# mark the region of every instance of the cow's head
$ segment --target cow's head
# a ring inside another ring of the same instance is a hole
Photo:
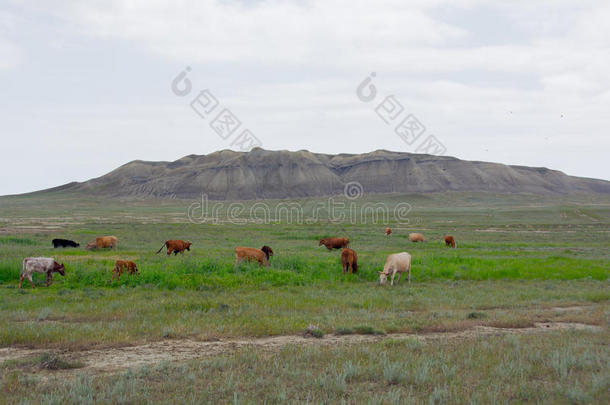
[[[57,272],[61,274],[63,276],[65,276],[65,267],[63,263],[61,264],[54,262],[54,266],[52,270],[53,272]]]
[[[190,246],[193,244],[189,241],[187,241],[185,247],[186,245],[186,250],[190,251]]]
[[[388,274],[381,271],[379,272],[378,272],[380,276],[380,280],[379,281],[381,285],[385,284],[386,283]]]
[[[320,239],[319,244],[319,246],[323,246],[325,243],[325,239]]]
[[[266,245],[261,248],[261,249],[265,254],[268,260],[271,255],[272,257],[274,253],[272,249],[272,248]]]
[[[88,243],[85,248],[86,250],[90,250],[97,247],[97,245],[95,241]]]
[[[76,242],[75,247],[80,247],[80,245],[81,244],[77,243]]]

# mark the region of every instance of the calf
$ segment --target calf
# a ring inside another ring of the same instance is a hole
[[[46,287],[50,286],[52,283],[52,273],[57,272],[64,276],[65,276],[65,267],[63,263],[61,264],[57,263],[53,258],[37,257],[33,258],[31,257],[23,259],[19,288],[21,288],[26,277],[34,289],[35,286],[32,280],[32,276],[33,272],[45,274],[47,275]]]
[[[236,260],[235,264],[238,265],[244,260],[249,261],[257,261],[260,265],[265,266],[269,266],[269,258],[273,255],[273,251],[270,247],[265,245],[260,249],[245,247],[235,247],[236,256]]]
[[[392,229],[388,227],[385,230],[385,235],[388,236],[392,234]]]
[[[341,257],[342,263],[344,276],[347,272],[351,267],[350,273],[356,273],[358,268],[357,261],[357,252],[349,248],[343,248]]]
[[[457,244],[453,236],[449,235],[445,235],[444,239],[446,246],[451,246],[452,248],[456,248],[457,246]]]
[[[323,246],[323,245],[329,250],[335,249],[346,248],[349,246],[349,239],[347,238],[324,238],[319,240],[319,246]]]
[[[69,247],[78,247],[81,245],[71,240],[57,238],[52,240],[53,247],[55,248],[62,247],[62,248]]]
[[[190,241],[176,240],[167,240],[156,253],[160,253],[164,246],[166,247],[168,257],[172,252],[176,255],[179,253],[183,254],[185,250],[189,251],[192,244]]]
[[[116,260],[112,279],[114,282],[115,276],[118,283],[121,275],[125,270],[129,271],[132,276],[139,273],[138,269],[136,265],[133,261],[121,260]]]
[[[385,284],[388,276],[391,276],[391,285],[393,285],[396,273],[400,274],[398,275],[397,285],[400,279],[403,272],[408,272],[408,282],[411,283],[411,257],[409,253],[405,252],[398,253],[389,255],[386,261],[383,271],[379,272],[380,276],[380,284]]]

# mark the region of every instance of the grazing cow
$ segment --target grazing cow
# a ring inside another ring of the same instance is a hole
[[[236,247],[235,250],[236,256],[236,260],[235,264],[238,265],[244,260],[249,261],[257,261],[261,265],[265,266],[269,266],[269,258],[273,255],[273,251],[270,247],[265,245],[260,249],[245,247]]]
[[[453,236],[449,235],[445,235],[444,239],[446,246],[451,246],[452,248],[456,248],[457,246],[457,244]]]
[[[329,250],[335,249],[346,248],[349,246],[349,239],[347,238],[324,238],[319,240],[319,246],[323,246],[323,245]]]
[[[95,241],[90,242],[86,246],[86,250],[96,249],[109,248],[117,248],[118,239],[114,236],[104,236],[102,237],[96,237]]]
[[[425,242],[427,241],[421,233],[410,233],[409,236],[410,241],[415,243],[416,242]]]
[[[78,247],[81,245],[71,240],[57,238],[52,240],[53,247],[55,248],[62,247],[62,248],[69,247]]]
[[[346,274],[349,268],[351,268],[351,273],[356,273],[358,268],[357,261],[357,252],[349,248],[343,248],[341,257],[342,263],[344,276]]]
[[[116,281],[118,282],[122,273],[127,270],[132,276],[139,273],[138,269],[136,265],[133,261],[121,260],[116,260],[112,280],[116,277]]]
[[[388,276],[391,276],[391,285],[393,285],[396,273],[400,274],[398,275],[397,285],[400,279],[403,272],[408,272],[408,282],[411,283],[411,255],[406,252],[397,253],[389,255],[386,261],[383,271],[379,272],[380,276],[380,284],[385,284]]]
[[[172,252],[176,255],[179,253],[183,254],[185,250],[189,251],[192,244],[190,241],[176,240],[167,240],[162,247],[155,253],[159,253],[166,246],[168,257]]]
[[[34,258],[31,257],[23,259],[19,288],[21,288],[26,277],[29,280],[33,288],[36,288],[32,280],[32,275],[34,272],[39,273],[46,274],[47,278],[46,285],[47,287],[52,284],[52,273],[57,272],[64,276],[65,276],[65,267],[63,263],[61,264],[57,263],[53,258],[38,257]]]
[[[385,235],[388,236],[392,234],[392,229],[388,227],[385,230]]]

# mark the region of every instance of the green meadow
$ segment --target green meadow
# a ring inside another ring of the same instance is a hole
[[[115,376],[91,376],[78,380],[85,396],[98,403],[145,403],[146,393],[155,393],[158,403],[167,400],[157,374],[167,373],[211,388],[192,392],[175,382],[167,386],[182,394],[180,402],[354,402],[357,397],[373,403],[421,402],[439,397],[441,402],[492,402],[503,397],[515,402],[598,402],[607,386],[609,366],[587,360],[599,354],[608,357],[607,328],[610,306],[610,198],[603,196],[552,196],[445,193],[441,194],[366,196],[359,200],[333,199],[333,204],[345,204],[334,213],[316,210],[316,205],[328,206],[328,199],[294,200],[301,212],[279,211],[283,214],[264,220],[249,214],[257,202],[211,203],[206,215],[194,214],[197,200],[105,200],[61,195],[0,197],[0,347],[16,347],[75,353],[82,349],[119,347],[170,339],[202,340],[301,334],[312,324],[324,334],[371,331],[390,337],[393,332],[420,334],[466,330],[474,327],[527,328],[538,322],[576,322],[602,327],[601,333],[553,332],[543,346],[531,336],[515,340],[479,338],[464,343],[465,350],[485,352],[479,359],[452,356],[454,342],[444,342],[437,353],[433,343],[420,343],[416,348],[402,344],[366,345],[354,350],[341,345],[322,349],[289,347],[273,353],[261,352],[226,354],[182,364],[160,365]],[[0,362],[0,384],[10,404],[23,394],[33,402],[80,402],[78,394],[62,384],[51,394],[37,389],[26,391],[30,369]],[[66,277],[55,273],[53,286],[44,287],[45,276],[35,274],[36,290],[27,283],[18,288],[22,259],[31,256],[50,256],[66,265]],[[412,283],[380,286],[377,278],[388,254],[403,251],[412,254]],[[345,235],[358,253],[359,272],[343,276],[339,252],[317,246],[319,238]],[[268,268],[250,264],[235,266],[234,247],[271,245],[275,253]],[[483,387],[467,393],[462,385],[496,373],[513,389]],[[135,260],[142,274],[134,276],[124,273],[119,282],[110,281],[116,259]],[[116,235],[119,240],[118,250],[85,251],[86,243],[102,235]],[[156,252],[167,239],[191,240],[192,250],[176,256]],[[564,371],[575,379],[557,392],[557,373],[564,373],[561,356],[569,354],[575,366]],[[81,248],[52,249],[52,238],[74,239]],[[411,244],[408,233],[421,231],[429,241]],[[442,237],[451,233],[458,242],[458,249],[446,248]],[[393,208],[409,203],[408,217],[397,218]],[[387,208],[387,216],[362,208],[380,203]],[[277,362],[294,363],[294,371],[277,369]],[[495,356],[502,356],[514,372],[501,370],[502,364]],[[270,213],[286,202],[268,201]],[[108,394],[108,385],[124,387],[115,394]],[[428,367],[427,376],[417,377],[419,367]],[[285,388],[270,388],[279,380],[287,381]],[[585,349],[587,341],[597,342],[594,350]],[[520,358],[512,353],[515,346],[525,354]],[[384,235],[386,225],[394,230],[390,237]],[[250,378],[247,369],[259,375],[269,377]],[[402,364],[391,357],[394,352],[401,357]],[[536,370],[541,361],[546,365],[539,374]],[[217,367],[218,373],[208,373],[207,367]],[[573,311],[556,309],[564,307],[583,308]],[[356,220],[349,220],[353,208]]]

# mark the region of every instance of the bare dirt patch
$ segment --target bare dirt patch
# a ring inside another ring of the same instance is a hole
[[[400,340],[405,339],[433,340],[438,339],[468,339],[495,335],[544,333],[549,331],[574,330],[601,331],[603,327],[578,323],[546,322],[548,323],[536,323],[534,327],[522,328],[502,328],[487,326],[480,326],[457,332],[439,332],[423,334],[400,333],[385,335],[327,335],[319,339],[297,335],[276,336],[261,338],[238,338],[213,341],[197,341],[189,339],[166,340],[128,347],[87,350],[74,352],[67,351],[59,352],[62,357],[85,363],[82,369],[60,371],[64,373],[82,372],[84,370],[94,373],[112,373],[136,367],[167,361],[182,361],[232,352],[242,347],[253,347],[271,351],[278,350],[287,345],[325,345],[354,344],[376,342],[386,339]],[[19,359],[40,354],[49,351],[44,349],[9,348],[0,348],[0,362]]]
[[[565,307],[553,307],[549,308],[550,310],[558,312],[577,312],[584,311],[592,308],[590,307],[592,306],[569,306]]]

